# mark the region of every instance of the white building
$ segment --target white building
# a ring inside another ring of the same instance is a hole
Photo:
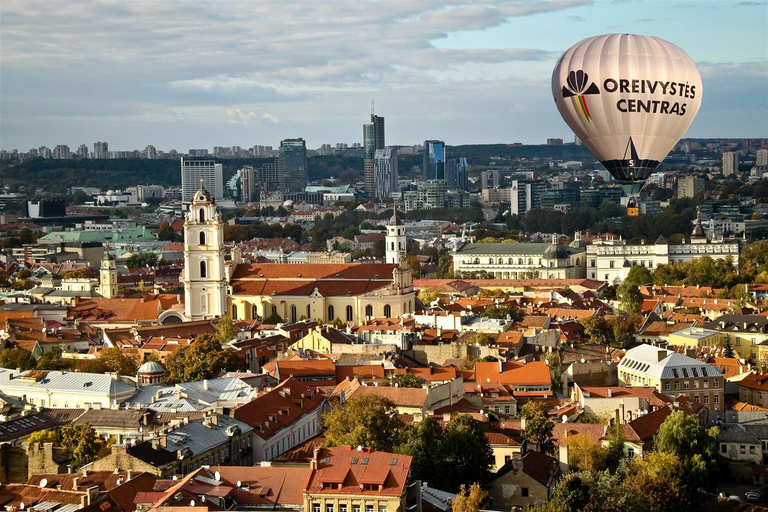
[[[604,281],[614,284],[622,282],[627,276],[632,267],[638,265],[646,267],[651,271],[663,264],[690,262],[705,255],[715,259],[724,259],[731,256],[734,266],[738,269],[739,255],[739,242],[708,238],[698,217],[689,243],[671,244],[662,235],[652,244],[628,245],[624,239],[598,240],[587,246],[587,278]]]
[[[197,191],[202,180],[206,188],[215,200],[223,200],[224,196],[223,175],[223,165],[212,160],[195,158],[191,159],[181,157],[182,201],[190,201]]]
[[[722,160],[722,172],[723,176],[728,176],[732,175],[738,171],[738,153],[732,152],[724,152]]]
[[[217,214],[215,200],[205,188],[201,187],[192,198],[192,203],[186,215],[184,225],[184,267],[181,280],[184,284],[185,294],[185,315],[192,321],[222,316],[226,312],[227,298],[227,283],[225,271],[223,223],[219,214]]]
[[[565,246],[553,243],[471,243],[461,242],[452,253],[454,272],[469,274],[483,271],[497,279],[520,279],[524,278],[569,279],[584,278],[586,271],[586,253],[582,242]]]
[[[0,381],[4,395],[24,400],[35,406],[58,408],[112,408],[132,397],[136,392],[135,384],[130,384],[120,379],[117,375],[86,373],[66,371],[31,370],[22,372],[0,368]]]
[[[385,237],[385,249],[386,263],[399,264],[405,258],[406,246],[406,236],[402,221],[397,215],[396,205],[392,216],[387,226],[387,233]]]

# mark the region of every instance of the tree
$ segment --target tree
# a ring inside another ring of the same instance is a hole
[[[506,292],[499,288],[491,288],[485,289],[478,290],[477,297],[482,298],[506,298],[507,296]]]
[[[217,337],[218,341],[222,344],[228,343],[237,338],[237,332],[235,328],[234,324],[230,316],[227,314],[219,319],[217,326],[218,330]]]
[[[275,325],[273,324],[283,323],[284,320],[282,318],[277,312],[273,312],[270,316],[266,317],[263,321],[264,324]]]
[[[474,333],[467,338],[466,343],[468,345],[472,345],[487,346],[495,344],[496,338],[487,333],[481,333],[477,332],[479,333]]]
[[[509,319],[515,322],[521,322],[525,316],[525,312],[519,308],[513,303],[505,303],[501,304],[494,304],[487,307],[485,309],[481,314],[482,317],[498,319]]]
[[[19,347],[13,347],[15,348],[3,350],[0,354],[0,365],[4,368],[14,369],[19,368],[23,370],[28,370],[34,368],[36,363],[31,353],[28,351]]]
[[[412,271],[413,278],[417,278],[421,277],[422,273],[422,265],[419,259],[416,256],[412,255],[407,257],[407,262]]]
[[[451,470],[447,471],[443,480],[443,489],[452,492],[456,492],[462,484],[467,485],[477,482],[483,484],[487,482],[490,476],[490,469],[494,463],[493,454],[487,439],[476,421],[472,417],[465,415],[459,415],[452,419],[446,428],[441,444],[440,454],[445,466]]]
[[[158,240],[169,241],[177,241],[177,235],[171,227],[169,223],[165,221],[159,223],[157,232],[157,236]]]
[[[98,437],[90,424],[86,422],[81,424],[68,424],[63,427],[61,431],[62,440],[61,444],[71,452],[73,456],[73,465],[79,467],[89,463],[95,459],[102,449],[104,444]]]
[[[405,388],[420,388],[426,381],[411,373],[405,373],[403,374],[390,374],[385,381],[384,385],[387,386]]]
[[[702,487],[711,482],[717,471],[716,458],[717,454],[719,429],[715,427],[705,429],[701,424],[698,416],[686,414],[682,411],[673,411],[661,425],[655,437],[654,443],[656,450],[672,454],[678,457],[682,465],[685,475],[685,481],[697,487]]]
[[[65,273],[62,277],[65,279],[69,279],[76,278],[85,279],[93,277],[93,274],[90,268],[79,268],[81,269],[76,269]]]
[[[138,252],[140,253],[133,254],[127,259],[126,264],[127,268],[149,267],[153,267],[157,266],[159,257],[158,255],[152,252]]]
[[[571,473],[561,479],[553,491],[548,510],[552,512],[610,512],[627,509],[627,496],[619,492],[623,477],[619,474],[613,475],[606,471],[601,472],[577,472]]]
[[[580,322],[586,335],[590,336],[590,341],[597,343],[607,344],[612,335],[612,329],[604,317],[598,315],[597,317],[583,318]]]
[[[32,433],[25,441],[31,444],[36,443],[44,444],[42,443],[52,443],[55,445],[60,445],[59,441],[58,436],[55,431],[47,430],[40,430]]]
[[[53,348],[43,353],[43,354],[37,361],[36,368],[42,370],[67,370],[71,369],[73,361],[62,358],[62,350],[59,348]]]
[[[379,451],[392,451],[398,440],[404,424],[397,414],[395,407],[390,401],[375,395],[367,395],[349,400],[346,404],[336,404],[322,417],[327,441],[330,446],[363,446]]]
[[[488,493],[482,489],[478,483],[473,483],[468,490],[466,485],[462,485],[452,504],[452,508],[453,512],[479,512],[483,503],[488,498]]]
[[[245,369],[245,358],[227,350],[223,350],[221,344],[214,334],[202,334],[195,338],[190,345],[177,347],[166,359],[165,370],[166,368],[165,380],[166,384],[175,384],[181,382],[189,382],[212,378],[221,370],[235,371]]]
[[[76,364],[77,371],[95,373],[116,372],[120,375],[128,375],[135,376],[138,370],[138,353],[135,349],[123,350],[116,348],[108,348],[100,351],[95,359],[87,359],[79,360]]]
[[[382,258],[385,256],[386,248],[385,240],[381,239],[383,240],[378,240],[373,243],[372,248],[372,255],[377,258]]]
[[[418,293],[418,298],[424,305],[428,306],[434,301],[442,299],[445,295],[442,289],[438,287],[425,287],[427,288],[420,289]]]
[[[453,263],[452,256],[450,251],[446,249],[441,252],[438,260],[438,264],[437,277],[440,279],[450,279],[454,278],[453,269]]]
[[[657,452],[650,451],[642,458],[635,458],[627,465],[624,482],[621,487],[621,493],[627,496],[632,510],[646,510],[652,512],[663,512],[669,510],[689,510],[692,502],[692,489],[686,484],[684,468],[678,457],[671,453]]]
[[[571,471],[601,471],[607,468],[607,462],[608,450],[588,436],[584,434],[578,434],[567,438],[563,442],[568,448],[568,464]]]
[[[428,416],[414,427],[407,428],[404,432],[403,440],[396,448],[396,452],[414,457],[410,468],[414,479],[427,482],[436,487],[442,487],[445,466],[440,458],[440,448],[444,433],[442,428],[434,417]]]
[[[541,451],[546,451],[550,449],[552,445],[552,437],[554,428],[554,424],[548,415],[548,408],[546,404],[542,402],[527,402],[521,409],[519,416],[526,420],[526,426],[521,431],[521,435],[531,443],[537,445]]]
[[[729,336],[726,336],[723,343],[723,347],[724,351],[723,353],[724,357],[728,358],[732,358],[735,357],[735,353]]]
[[[634,335],[637,331],[641,319],[636,315],[630,316],[622,316],[613,318],[609,324],[611,328],[613,337],[613,346],[621,348],[624,348],[631,344],[634,340]]]

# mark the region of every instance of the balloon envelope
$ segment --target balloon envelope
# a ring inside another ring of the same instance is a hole
[[[586,39],[569,48],[556,63],[552,79],[552,90],[556,105],[564,120],[579,138],[595,155],[618,181],[644,181],[656,168],[687,130],[700,107],[702,92],[701,77],[693,61],[683,50],[668,42],[654,37],[625,34],[609,34]]]

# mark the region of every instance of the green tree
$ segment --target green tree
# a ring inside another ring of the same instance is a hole
[[[570,473],[559,481],[552,494],[548,509],[551,512],[610,512],[627,510],[627,496],[619,492],[623,480],[620,474],[611,474],[607,471],[599,472],[578,472]]]
[[[14,369],[19,368],[23,370],[28,370],[35,367],[36,363],[31,353],[28,351],[19,347],[14,347],[14,348],[3,350],[0,354],[0,365],[4,368]]]
[[[477,292],[477,297],[482,298],[506,298],[507,296],[506,292],[499,288],[490,288],[488,289],[482,289]]]
[[[525,316],[525,312],[512,303],[504,303],[502,304],[494,304],[487,307],[485,309],[481,314],[482,317],[497,319],[510,319],[514,322],[521,322]]]
[[[473,483],[468,489],[466,485],[461,485],[460,490],[457,494],[452,504],[452,512],[479,512],[483,504],[488,497],[488,493],[477,483]]]
[[[655,437],[654,442],[656,450],[672,454],[678,457],[682,465],[685,475],[685,481],[696,487],[702,487],[713,481],[717,473],[717,466],[716,462],[718,443],[719,429],[715,427],[705,429],[701,424],[698,416],[685,414],[681,411],[674,411],[664,421]]]
[[[636,315],[632,315],[630,316],[621,316],[613,318],[609,324],[611,328],[613,339],[613,346],[621,348],[627,348],[634,340],[634,334],[636,333],[640,323],[640,317]]]
[[[422,265],[420,261],[417,257],[412,255],[407,257],[407,262],[412,271],[413,278],[420,278],[422,274]]]
[[[434,417],[428,416],[414,427],[407,428],[404,432],[404,438],[396,449],[397,453],[413,456],[411,470],[414,479],[427,482],[436,487],[444,487],[443,478],[445,467],[440,457],[440,448],[444,433],[442,428]]]
[[[384,384],[385,386],[405,388],[420,388],[426,381],[411,373],[405,373],[403,374],[390,374],[385,380]]]
[[[81,268],[79,269],[73,270],[65,273],[62,277],[65,279],[76,278],[80,278],[85,279],[93,277],[93,274],[90,268]]]
[[[496,340],[491,334],[477,332],[470,335],[466,340],[466,345],[472,345],[487,346],[495,344]]]
[[[53,443],[56,447],[60,444],[57,433],[55,431],[47,430],[40,430],[32,433],[25,441],[31,444],[36,443],[44,444],[42,443]]]
[[[280,315],[276,312],[274,312],[263,320],[263,323],[266,324],[271,325],[275,325],[279,323],[283,323],[284,321]]]
[[[597,343],[607,344],[612,336],[612,329],[604,317],[598,315],[597,317],[583,318],[580,322],[585,334],[590,335],[590,341]]]
[[[157,254],[152,252],[140,252],[131,255],[126,262],[126,266],[129,268],[150,267],[154,267],[158,265],[158,260],[159,258]]]
[[[650,451],[642,458],[638,457],[632,460],[627,466],[623,483],[620,492],[626,496],[630,504],[630,510],[642,510],[652,512],[664,512],[670,510],[682,511],[690,510],[693,500],[693,489],[687,485],[684,468],[678,457],[671,453],[657,452]]]
[[[178,237],[168,222],[164,221],[159,224],[157,232],[157,236],[158,240],[169,241],[176,241]]]
[[[417,295],[419,299],[425,306],[429,306],[433,301],[442,299],[445,295],[444,291],[438,287],[425,287],[427,288],[420,289]]]
[[[67,424],[61,429],[62,446],[66,448],[72,453],[74,466],[79,467],[89,463],[96,459],[97,456],[103,448],[104,444],[98,437],[90,424],[86,422],[81,424]]]
[[[72,368],[73,364],[73,360],[65,359],[62,356],[62,350],[59,348],[55,348],[47,351],[37,360],[36,368],[42,370],[68,370]]]
[[[518,415],[522,418],[526,420],[526,426],[521,431],[521,435],[531,443],[539,446],[542,451],[548,451],[552,446],[552,436],[554,428],[554,422],[549,418],[548,411],[548,407],[545,402],[533,401],[525,404],[521,409]]]
[[[392,451],[399,440],[400,434],[404,427],[402,420],[397,415],[396,409],[390,401],[375,395],[366,395],[358,398],[354,398],[343,404],[336,404],[322,417],[328,446],[363,446],[379,451]]]
[[[227,350],[223,350],[221,344],[216,335],[210,334],[202,334],[194,339],[190,345],[177,347],[166,359],[165,370],[165,384],[175,384],[181,382],[190,382],[213,378],[218,372],[223,370],[236,371],[245,369],[245,358]]]
[[[475,419],[467,415],[460,415],[453,418],[446,427],[440,448],[441,459],[449,470],[444,475],[443,482],[443,489],[452,492],[458,491],[461,485],[469,485],[476,482],[484,485],[490,477],[490,469],[494,463],[493,454],[487,439]]]
[[[454,278],[453,267],[453,262],[451,252],[446,249],[441,252],[439,257],[438,262],[437,278],[442,279],[450,279]]]
[[[385,240],[378,240],[373,243],[372,250],[372,255],[377,258],[384,258],[386,250]]]
[[[729,336],[726,335],[723,344],[724,354],[723,352],[724,357],[728,358],[732,358],[735,357],[735,353]]]
[[[123,350],[115,347],[116,348],[108,348],[100,351],[95,359],[88,359],[78,360],[76,364],[76,369],[82,372],[99,373],[112,372],[116,372],[120,375],[124,375],[135,376],[138,369],[138,352],[134,349]]]
[[[218,341],[222,344],[228,343],[237,337],[237,332],[234,323],[228,313],[219,319],[217,326],[218,330],[217,337]]]
[[[608,450],[590,437],[584,434],[579,434],[566,438],[563,442],[568,448],[568,463],[571,471],[601,471],[607,469]]]

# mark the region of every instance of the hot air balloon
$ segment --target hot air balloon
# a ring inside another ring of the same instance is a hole
[[[702,94],[701,77],[692,59],[680,48],[659,38],[627,34],[609,34],[586,39],[569,48],[558,60],[552,75],[552,91],[558,110],[567,124],[620,184],[631,198],[639,193],[644,183],[687,130],[700,107]],[[636,216],[638,212],[631,199],[627,214]]]

